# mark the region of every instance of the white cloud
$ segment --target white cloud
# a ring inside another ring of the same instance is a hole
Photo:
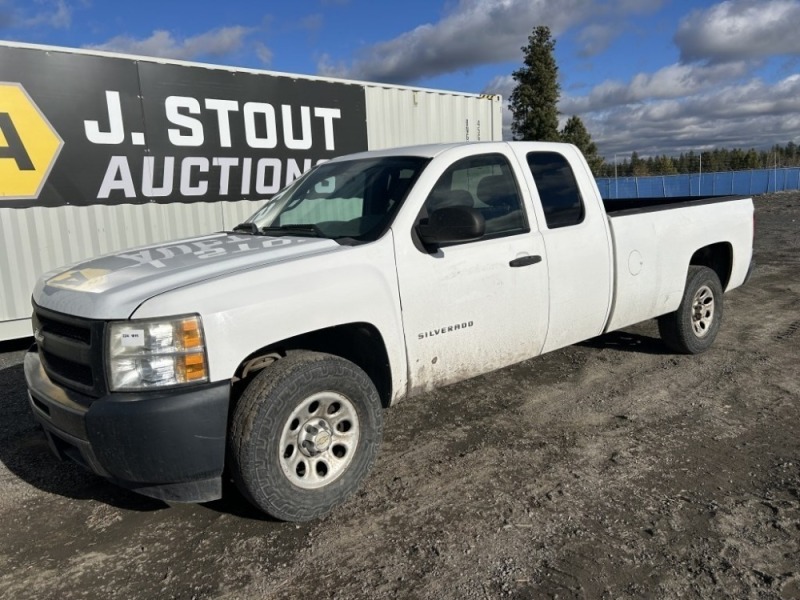
[[[117,36],[102,44],[86,46],[93,49],[120,52],[130,54],[152,56],[185,60],[189,60],[204,56],[220,57],[239,50],[247,37],[254,29],[241,26],[231,26],[216,29],[193,36],[184,38],[175,38],[171,32],[163,30],[156,30],[150,37],[139,39],[124,35]],[[268,56],[262,50],[258,56]]]
[[[695,10],[683,18],[675,37],[675,43],[679,46],[682,62],[703,61],[714,63],[762,58],[784,55],[800,55],[800,0],[727,0],[704,10]]]
[[[679,98],[694,94],[744,76],[750,71],[751,65],[745,62],[738,62],[722,65],[693,65],[673,64],[662,68],[651,74],[645,73],[638,74],[628,83],[613,81],[605,81],[594,87],[588,95],[579,97],[563,97],[560,107],[563,112],[571,114],[603,110],[619,106],[660,99]]]
[[[670,154],[693,149],[717,147],[767,147],[775,143],[800,142],[800,75],[792,75],[772,85],[759,79],[717,87],[712,86],[702,92],[678,98],[668,98],[586,112],[582,116],[601,151],[607,157],[616,152],[629,152],[635,150],[643,154]]]
[[[592,57],[601,53],[606,50],[615,37],[619,36],[620,30],[618,26],[599,24],[590,24],[578,33],[577,40],[581,47],[580,54],[583,57]]]
[[[484,87],[481,93],[488,94],[501,94],[505,100],[507,100],[515,84],[515,82],[512,75],[502,75],[494,78]]]
[[[4,23],[8,26],[27,28],[44,27],[59,29],[65,29],[70,27],[72,22],[72,7],[64,0],[42,0],[35,3],[42,8],[33,14],[23,10],[15,11],[9,2],[0,2],[0,26]]]
[[[520,47],[525,44],[534,24],[548,24],[555,36],[577,23],[584,22],[596,13],[595,0],[562,0],[558,4],[545,0],[459,0],[452,10],[435,23],[426,23],[393,39],[370,46],[351,64],[338,63],[326,55],[321,58],[317,67],[322,74],[394,83],[408,83],[422,78],[469,68],[479,65],[519,59]]]
[[[775,143],[800,142],[800,74],[793,74],[774,84],[756,78],[742,79],[749,71],[748,63],[741,62],[724,65],[670,65],[651,74],[639,73],[627,83],[605,82],[596,86],[584,96],[563,96],[559,106],[562,122],[575,113],[583,119],[603,155],[611,158],[615,152],[637,151],[641,154],[675,154],[683,151],[720,147],[768,147]],[[483,93],[501,93],[504,99],[503,126],[504,137],[509,140],[511,115],[507,103],[515,84],[511,75],[497,76],[485,86]]]
[[[266,45],[261,42],[257,42],[255,45],[255,51],[257,56],[261,62],[263,66],[268,66],[271,64],[273,57],[273,53]]]

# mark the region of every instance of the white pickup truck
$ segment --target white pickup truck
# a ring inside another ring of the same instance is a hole
[[[203,502],[221,497],[223,477],[230,476],[250,502],[279,519],[301,521],[325,515],[359,486],[375,461],[382,433],[383,409],[408,396],[471,377],[657,316],[662,339],[676,352],[699,353],[710,347],[721,324],[723,293],[743,284],[750,274],[753,242],[753,202],[739,197],[603,202],[586,162],[575,147],[563,144],[490,142],[411,147],[346,156],[321,164],[299,178],[233,231],[152,246],[98,258],[40,278],[33,293],[35,345],[25,357],[25,371],[32,410],[45,429],[52,450],[125,487],[168,501]]]

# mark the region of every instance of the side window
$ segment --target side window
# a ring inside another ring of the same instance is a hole
[[[440,208],[451,206],[465,206],[477,209],[484,217],[486,224],[486,236],[510,235],[528,231],[527,224],[515,178],[506,158],[498,153],[465,158],[451,165],[436,183],[425,203],[425,208],[428,214]]]
[[[580,192],[573,171],[567,160],[563,155],[553,152],[532,152],[527,155],[527,162],[535,182],[544,211],[547,227],[551,229],[574,225],[583,221],[584,215],[584,208]]]

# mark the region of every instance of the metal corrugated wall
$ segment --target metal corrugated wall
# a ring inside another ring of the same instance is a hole
[[[493,140],[498,141],[502,139],[501,100],[499,96],[476,96],[456,95],[428,90],[419,90],[404,88],[392,88],[366,85],[366,100],[369,150],[398,146],[445,142]]]

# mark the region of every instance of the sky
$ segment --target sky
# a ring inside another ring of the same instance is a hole
[[[0,40],[95,49],[310,75],[319,75],[476,93],[500,93],[506,105],[514,84],[511,73],[522,64],[522,48],[534,27],[547,24],[554,34],[561,92],[559,108],[563,121],[573,114],[581,117],[606,160],[630,155],[674,154],[722,147],[767,148],[773,144],[800,143],[800,0],[402,0],[302,0],[274,2],[192,0],[117,2],[98,0],[0,0]],[[510,112],[504,109],[504,135],[510,139]]]

